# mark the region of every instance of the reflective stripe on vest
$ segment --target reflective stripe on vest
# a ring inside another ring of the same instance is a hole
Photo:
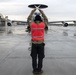
[[[32,38],[42,38],[43,36],[44,35],[40,36],[32,36]]]
[[[45,28],[31,28],[31,30],[43,30]]]

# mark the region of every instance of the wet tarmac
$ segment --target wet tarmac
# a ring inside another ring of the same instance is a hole
[[[60,26],[49,26],[49,28],[48,32],[45,32],[45,57],[43,63],[43,71],[44,71],[42,75],[76,75],[76,26],[70,26],[66,27]],[[25,32],[25,26],[15,26],[13,27],[12,28],[12,33],[7,34],[5,33],[0,33],[0,75],[33,75],[32,72],[32,64],[30,54],[30,50],[27,49],[31,46],[29,45],[30,41],[30,33]]]

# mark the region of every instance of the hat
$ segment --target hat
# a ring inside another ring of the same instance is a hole
[[[36,15],[34,21],[42,21],[41,16],[40,15]]]

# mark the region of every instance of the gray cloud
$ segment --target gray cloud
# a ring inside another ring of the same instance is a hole
[[[0,0],[0,2],[8,2],[13,0]]]
[[[48,5],[48,8],[46,9],[42,9],[48,17],[56,18],[57,19],[58,18],[59,20],[59,16],[61,20],[62,19],[65,17],[67,17],[68,20],[68,16],[69,17],[72,17],[70,18],[69,19],[75,18],[73,19],[76,19],[75,17],[76,17],[75,15],[76,11],[75,9],[76,5],[76,0],[71,1],[73,0],[64,0],[66,1],[62,0],[46,0],[48,1],[44,0],[0,0],[0,12],[5,15],[24,15],[24,17],[27,17],[32,9],[28,8],[28,5],[31,4],[38,4],[36,3],[40,4],[44,4]]]

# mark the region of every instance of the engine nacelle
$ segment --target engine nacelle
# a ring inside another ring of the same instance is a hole
[[[68,25],[68,23],[64,23],[64,27],[67,27]]]
[[[9,22],[6,24],[9,26],[13,25]]]

